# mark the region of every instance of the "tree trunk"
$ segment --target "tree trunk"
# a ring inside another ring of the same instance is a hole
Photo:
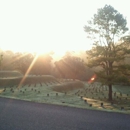
[[[110,85],[112,84],[108,85],[109,89],[108,98],[109,101],[112,101],[112,85]]]

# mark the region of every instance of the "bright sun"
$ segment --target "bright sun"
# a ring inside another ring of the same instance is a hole
[[[14,46],[10,47],[9,49],[15,52],[25,52],[34,53],[41,54],[46,53],[44,54],[51,52],[53,52],[53,54],[59,56],[63,56],[64,55],[66,51],[68,51],[66,47],[66,49],[64,48],[55,47],[51,48],[52,47],[45,45],[47,46],[41,46],[31,45],[33,46],[27,45],[26,47],[24,44],[22,48],[22,46],[18,48],[16,45],[16,47]],[[3,48],[4,50],[8,50],[5,48],[7,47]]]
[[[0,44],[1,42],[0,48],[3,50],[11,50],[16,52],[20,51],[21,52],[30,52],[45,53],[53,51],[56,55],[62,55],[67,51],[79,51],[81,50],[86,51],[87,49],[91,49],[91,41],[88,40],[84,31],[84,25],[86,25],[87,21],[97,12],[97,8],[104,6],[104,4],[107,2],[99,0],[95,5],[91,0],[88,5],[88,1],[74,1],[76,0],[68,1],[62,1],[58,0],[54,1],[53,0],[49,1],[43,1],[45,0],[37,1],[31,0],[21,1],[11,0],[13,1],[8,0],[8,2],[3,0],[0,4],[1,13],[0,36]],[[113,4],[123,10],[123,8],[116,1],[115,3],[112,1]],[[124,11],[129,12],[126,9]],[[112,3],[110,1],[107,3]]]
[[[9,1],[8,4],[2,0],[3,4],[0,4],[0,8],[3,12],[1,18],[1,26],[0,30],[1,32],[0,37],[1,49],[7,50],[11,50],[15,52],[29,52],[34,53],[32,52],[41,53],[47,53],[52,51],[57,55],[63,55],[65,52],[70,51],[77,51],[89,49],[91,46],[89,45],[90,41],[86,38],[86,34],[84,31],[83,27],[87,21],[86,16],[89,18],[89,13],[92,11],[89,11],[87,15],[86,13],[87,11],[83,10],[86,8],[86,4],[81,2],[75,3],[71,1],[67,2],[66,1],[62,2],[58,1],[59,2],[53,2],[43,1],[39,2],[33,1],[16,1],[18,2],[13,1]],[[80,5],[81,3],[82,7],[83,8],[77,9],[78,6],[81,7]]]

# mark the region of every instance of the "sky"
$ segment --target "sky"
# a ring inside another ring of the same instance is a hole
[[[86,38],[86,34],[83,27],[86,25],[87,21],[91,19],[92,16],[96,13],[97,9],[102,7],[106,4],[110,4],[112,6],[127,18],[128,26],[129,28],[130,26],[129,5],[128,0],[118,1],[120,0],[97,0],[99,1],[91,0],[0,0],[0,48],[7,50],[19,51],[40,52],[38,53],[44,52],[53,51],[59,55],[67,51],[72,51],[87,50],[91,48],[90,41]]]

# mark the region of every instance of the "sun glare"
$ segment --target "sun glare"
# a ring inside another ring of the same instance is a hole
[[[33,44],[27,44],[27,46],[24,42],[22,45],[18,45],[18,46],[12,44],[12,46],[8,46],[8,47],[6,46],[1,49],[4,50],[10,50],[14,52],[24,52],[33,53],[37,53],[38,55],[43,54],[52,53],[54,55],[58,56],[62,56],[68,51],[72,51],[76,50],[76,46],[74,47],[72,47],[68,45],[70,44],[60,45],[42,44],[37,44],[31,43]],[[71,47],[69,49],[68,46]]]
[[[86,22],[86,18],[84,17],[88,16],[88,15],[84,9],[85,5],[83,2],[76,2],[78,6],[82,5],[83,7],[81,9],[77,9],[77,8],[76,4],[74,7],[74,2],[71,1],[67,2],[66,1],[62,2],[59,1],[55,2],[51,1],[51,5],[48,1],[35,2],[37,1],[19,1],[15,2],[9,1],[8,4],[2,0],[3,4],[0,4],[0,9],[2,9],[2,14],[1,18],[2,20],[1,27],[0,32],[1,30],[1,39],[0,37],[1,48],[5,50],[11,50],[17,52],[29,52],[34,53],[32,52],[41,53],[46,53],[52,51],[57,55],[63,55],[66,51],[70,51],[71,50],[75,51],[79,49],[90,48],[88,44],[85,43],[89,43],[86,37],[86,33],[84,31],[83,26],[84,26]],[[80,13],[78,12],[81,11]]]
[[[45,48],[43,47],[39,48],[34,48],[31,50],[29,50],[27,51],[33,53],[34,52],[40,55],[41,54],[45,54],[43,53],[47,54],[45,53],[51,53],[55,55],[63,56],[67,50],[66,50],[59,48],[52,48],[52,49],[48,47]]]
[[[102,6],[106,3],[101,1],[96,4],[93,5],[93,2],[89,2],[89,6],[87,8],[88,2],[86,1],[61,1],[55,1],[51,0],[51,5],[49,1],[40,1],[40,2],[28,0],[29,1],[12,1],[4,2],[6,1],[1,1],[0,8],[1,9],[3,13],[1,13],[1,22],[0,37],[1,49],[7,50],[11,50],[15,52],[31,52],[31,53],[35,52],[40,54],[43,53],[47,53],[52,51],[57,55],[62,55],[67,51],[87,50],[92,48],[90,39],[87,39],[86,34],[84,31],[84,25],[86,25],[87,21],[90,20],[90,19],[100,6]],[[114,5],[117,5],[116,1]],[[118,7],[122,7],[119,4]]]
[[[92,80],[93,82],[95,78],[94,77],[90,79]]]
[[[53,48],[52,48],[48,46],[49,47],[45,46],[47,47],[41,46],[42,47],[37,47],[33,45],[31,47],[27,47],[15,48],[15,46],[13,47],[11,47],[8,49],[14,52],[25,52],[34,53],[41,54],[53,52],[53,54],[59,55],[60,56],[64,55],[66,51],[69,51],[67,49],[61,48],[55,48],[57,47]],[[6,47],[1,49],[5,50],[8,50]]]

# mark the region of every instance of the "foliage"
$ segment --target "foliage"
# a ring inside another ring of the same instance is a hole
[[[35,55],[35,61],[32,68],[32,73],[35,74],[41,74],[39,75],[47,74],[45,75],[50,74],[51,74],[52,66],[52,58],[50,54],[42,54],[40,55]]]
[[[13,67],[15,70],[19,70],[20,71],[24,74],[26,73],[28,69],[34,58],[32,54],[30,53],[23,53],[17,52],[19,53],[15,53],[12,60]]]
[[[12,70],[13,68],[12,62],[12,58],[14,55],[15,54],[11,51],[7,50],[8,51],[3,51],[2,55],[3,54],[2,66],[2,70]]]
[[[62,78],[67,78],[76,79],[85,80],[89,80],[90,78],[93,74],[93,72],[89,69],[88,69],[83,61],[80,57],[74,56],[70,54],[67,53],[60,61],[55,62],[56,69],[57,69],[60,74]]]
[[[0,50],[1,51],[0,60],[0,69],[4,71],[17,70],[24,74],[29,70],[29,74],[35,74],[40,75],[47,74],[51,74],[52,68],[53,68],[52,63],[52,56],[51,58],[52,53],[47,54],[43,54],[39,55],[35,53],[34,54],[25,52],[26,53],[18,52],[15,53],[9,50],[6,51]]]
[[[1,54],[0,57],[0,68],[2,71],[2,64],[3,58],[3,54]]]
[[[88,57],[88,64],[86,64],[90,67],[100,66],[100,71],[98,72],[96,72],[99,82],[100,81],[104,84],[108,85],[109,87],[109,100],[112,100],[112,85],[118,82],[128,82],[127,76],[122,72],[125,70],[121,69],[121,67],[123,64],[123,62],[130,52],[129,46],[129,42],[126,42],[126,40],[124,38],[119,41],[119,40],[122,36],[128,29],[127,26],[126,28],[127,22],[125,18],[124,18],[122,14],[121,14],[111,6],[110,5],[106,5],[102,8],[98,9],[97,14],[96,13],[92,19],[93,20],[88,21],[87,25],[84,28],[88,35],[88,37],[92,39],[93,43],[93,48],[90,50],[86,52]]]
[[[94,18],[93,16],[92,20],[88,21],[88,25],[84,27],[86,32],[90,35],[87,36],[89,37],[95,41],[94,44],[98,44],[100,43],[101,45],[108,46],[108,44],[113,43],[114,43],[116,39],[115,40],[115,36],[121,37],[120,36],[123,34],[129,29],[126,27],[127,23],[126,19],[124,18],[122,14],[121,14],[111,6],[110,5],[106,5],[102,8],[98,9],[97,14],[94,14]]]

